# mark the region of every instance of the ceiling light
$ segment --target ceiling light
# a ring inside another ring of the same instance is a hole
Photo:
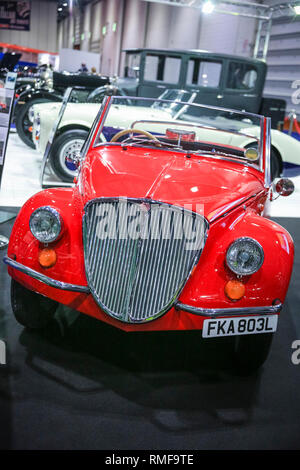
[[[59,12],[63,10],[62,9],[60,6],[58,9]]]
[[[206,0],[202,5],[202,12],[206,14],[210,14],[214,10],[215,6],[216,5],[209,0]]]

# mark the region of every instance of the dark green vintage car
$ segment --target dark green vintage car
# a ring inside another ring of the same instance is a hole
[[[124,79],[118,79],[118,85],[129,94],[134,96],[157,97],[166,89],[182,89],[197,92],[196,103],[225,107],[255,113],[259,113],[272,118],[272,124],[276,127],[278,121],[283,120],[285,111],[285,101],[263,98],[263,91],[267,69],[266,63],[261,60],[197,50],[134,49],[129,49],[125,51]]]

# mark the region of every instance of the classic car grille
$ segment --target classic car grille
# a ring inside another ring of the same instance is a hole
[[[125,322],[144,322],[155,318],[167,311],[172,305],[185,283],[193,267],[197,262],[204,244],[207,225],[206,220],[200,215],[176,206],[148,200],[124,199],[110,199],[103,198],[89,202],[86,206],[83,227],[86,271],[88,283],[95,299],[104,311],[113,317]]]

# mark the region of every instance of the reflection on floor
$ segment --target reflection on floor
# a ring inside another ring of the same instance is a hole
[[[6,206],[21,207],[29,197],[42,189],[39,181],[40,175],[40,170],[42,158],[36,150],[31,149],[24,144],[15,133],[11,133],[9,139],[0,195],[0,206]],[[273,217],[300,217],[300,176],[293,178],[295,186],[295,193],[287,199],[280,197],[268,205],[267,214]],[[50,180],[54,179],[52,174]]]
[[[25,145],[15,133],[10,133],[9,137],[1,186],[0,197],[0,206],[10,206],[19,207],[23,205],[26,200],[41,189],[39,181],[39,175],[41,160],[39,153]]]
[[[1,187],[0,194],[0,206],[12,207],[20,207],[33,195],[42,189],[40,182],[40,176],[42,157],[35,149],[32,149],[23,143],[16,133],[11,132],[9,138]],[[60,182],[51,170],[49,163],[46,167],[45,175],[43,179],[44,183],[53,182],[59,186]]]
[[[293,278],[268,360],[260,372],[249,377],[238,377],[232,371],[232,338],[201,339],[199,332],[161,332],[128,334],[94,319],[60,306],[55,320],[43,333],[22,329],[13,316],[10,303],[10,279],[2,260],[4,253],[0,251],[0,336],[7,346],[7,365],[0,366],[0,449],[112,449],[157,449],[209,449],[284,449],[300,449],[300,365],[294,365],[291,359],[293,342],[300,338],[300,332],[295,321],[299,314],[300,253],[297,249]],[[297,220],[282,218],[280,222],[290,231],[298,248],[300,239]],[[2,226],[4,235],[9,236],[12,225],[11,220]]]

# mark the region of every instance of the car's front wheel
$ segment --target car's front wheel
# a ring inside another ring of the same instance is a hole
[[[35,147],[32,137],[32,127],[33,123],[30,116],[31,116],[32,107],[36,104],[39,104],[48,102],[51,100],[44,99],[40,99],[32,100],[24,104],[15,116],[15,123],[18,135],[23,142],[28,146],[34,149]]]
[[[240,374],[247,375],[255,372],[261,367],[267,358],[271,347],[273,337],[273,333],[260,333],[262,334],[244,335],[234,337],[234,362],[236,367],[236,371]]]
[[[80,151],[88,135],[88,131],[81,129],[75,129],[64,132],[55,139],[52,145],[50,156],[51,165],[55,173],[58,177],[64,181],[69,182],[73,182],[74,178],[77,174],[77,170],[72,169],[67,166],[66,159],[71,158],[79,151]]]
[[[13,279],[11,281],[11,306],[16,319],[20,324],[30,329],[42,329],[46,327],[53,318],[58,305],[58,303],[53,300],[36,293],[25,288]]]
[[[281,173],[281,162],[280,157],[279,157],[274,149],[271,149],[271,176],[272,182],[275,178],[279,178]]]

